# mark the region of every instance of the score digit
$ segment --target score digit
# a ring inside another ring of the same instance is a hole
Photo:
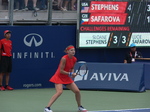
[[[147,10],[149,13],[150,9],[150,5],[148,3],[147,8],[148,6]]]
[[[148,23],[150,23],[150,16],[147,17]]]
[[[131,21],[131,16],[128,16],[128,23],[132,22]]]
[[[132,10],[131,4],[130,4],[127,9],[130,11]]]
[[[122,44],[125,44],[126,42],[126,36],[122,36]]]
[[[113,43],[116,44],[118,43],[118,39],[117,41],[118,37],[116,36],[113,37],[114,39]]]

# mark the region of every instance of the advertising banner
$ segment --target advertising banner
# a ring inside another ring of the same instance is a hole
[[[144,81],[143,70],[143,64],[132,64],[106,63],[87,63],[88,70],[87,74],[83,77],[82,78],[79,74],[74,80],[76,84],[77,84],[80,89],[87,89],[104,90],[111,90],[128,91],[136,91],[140,92],[145,91]],[[76,66],[76,70],[78,67],[78,63]]]
[[[43,88],[54,87],[54,83],[48,82],[55,72],[62,56],[65,55],[64,50],[68,45],[75,45],[76,39],[76,26],[12,26],[14,27],[9,26],[7,27],[1,26],[0,35],[1,39],[4,38],[3,32],[6,30],[12,31],[11,35],[11,39],[13,43],[12,56],[13,63],[13,67],[12,72],[10,75],[10,85],[15,89],[38,88]],[[143,64],[131,65],[133,64],[122,64],[108,63],[104,64],[100,63],[88,63],[88,67],[89,69],[88,74],[84,77],[76,76],[75,81],[80,88],[85,89],[105,89],[137,91],[142,91],[143,85]],[[76,56],[78,60],[84,60],[88,62],[97,62],[104,61],[109,62],[109,60],[114,61],[114,56],[118,55],[118,51],[110,50],[106,51],[101,48],[98,52],[97,49],[88,50],[84,50],[76,49]],[[105,44],[104,38],[108,40],[107,32],[105,35],[100,37],[96,36],[92,38],[101,38],[101,41],[91,41],[89,36],[87,39],[89,44],[96,43],[101,43]],[[121,50],[118,57],[116,62],[123,59],[119,59],[120,55],[126,50]],[[145,66],[147,70],[144,74],[149,75],[148,70],[149,66]],[[147,79],[145,83],[148,85],[149,79]],[[5,78],[3,82],[5,86]],[[144,52],[144,48],[142,51]],[[116,56],[115,59],[116,61]]]
[[[41,88],[54,87],[54,84],[49,82],[49,80],[54,73],[58,66],[60,60],[63,55],[65,55],[64,50],[68,45],[75,45],[75,26],[58,26],[60,27],[52,26],[17,26],[13,27],[1,27],[0,31],[1,33],[1,39],[4,38],[3,31],[8,30],[12,31],[11,36],[12,34],[11,39],[13,43],[13,47],[12,51],[13,57],[12,55],[13,63],[13,67],[12,72],[10,75],[10,86],[11,86],[15,89],[36,88]],[[3,82],[5,86],[5,79]],[[56,33],[56,31],[58,32],[60,33]]]

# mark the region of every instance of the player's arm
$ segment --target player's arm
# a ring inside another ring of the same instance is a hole
[[[69,75],[71,73],[64,70],[66,62],[66,59],[64,58],[62,58],[60,64],[60,73],[62,74]]]
[[[72,77],[76,76],[76,73],[74,73],[74,68],[70,70],[72,71],[68,72],[64,70],[66,62],[66,59],[64,58],[62,58],[60,64],[60,73],[63,74],[71,76],[74,76]]]
[[[74,72],[74,65],[73,67],[70,71],[70,72]]]
[[[76,78],[74,77],[76,76],[78,75],[74,72],[74,66],[71,70],[72,76],[71,74],[72,78]],[[69,73],[69,75],[70,75],[70,74]]]
[[[71,74],[72,78],[74,78],[78,75],[74,72],[74,68],[75,64],[74,65],[72,69],[71,68],[72,76]],[[77,59],[75,59],[75,63],[77,62]]]

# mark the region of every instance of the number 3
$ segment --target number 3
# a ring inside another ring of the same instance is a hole
[[[122,36],[122,40],[123,38],[122,43],[125,44],[126,42],[126,36]]]
[[[147,7],[148,5],[147,11],[150,11],[150,5],[148,3]]]
[[[117,44],[118,40],[117,42],[117,36],[114,36],[114,40],[113,43],[116,44]]]

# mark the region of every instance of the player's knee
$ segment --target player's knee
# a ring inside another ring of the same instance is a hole
[[[62,91],[58,91],[57,94],[59,96],[64,92]]]
[[[80,94],[80,90],[77,90],[73,92],[76,94]]]

